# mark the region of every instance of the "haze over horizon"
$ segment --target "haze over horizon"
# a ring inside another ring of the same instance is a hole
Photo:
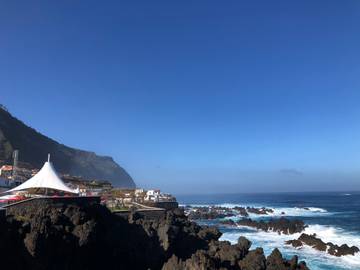
[[[107,5],[101,5],[96,1],[27,2],[11,1],[0,3],[0,102],[6,106],[12,114],[40,132],[66,145],[110,156],[129,172],[139,186],[156,188],[175,193],[255,192],[360,190],[360,28],[360,1],[335,1],[261,1],[249,2],[229,1],[225,4],[217,1],[176,2],[162,1],[144,1],[121,3],[109,1]]]

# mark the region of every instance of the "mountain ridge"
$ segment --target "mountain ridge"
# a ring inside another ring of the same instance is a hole
[[[61,173],[79,176],[89,179],[106,180],[111,182],[114,186],[118,187],[131,188],[135,187],[135,183],[129,174],[109,156],[100,156],[93,152],[70,147],[60,143],[44,135],[15,117],[3,106],[0,106],[0,160],[11,162],[13,150],[17,149],[20,153],[19,161],[27,163],[36,168],[41,168],[49,153],[56,169]]]

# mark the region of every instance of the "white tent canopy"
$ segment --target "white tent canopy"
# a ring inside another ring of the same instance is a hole
[[[7,193],[11,192],[20,191],[33,188],[38,188],[51,189],[72,193],[77,193],[77,191],[73,190],[67,186],[65,184],[58,175],[55,170],[50,161],[47,161],[39,172],[34,176],[22,184],[10,190],[6,191]]]

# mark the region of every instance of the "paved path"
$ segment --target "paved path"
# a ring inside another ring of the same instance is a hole
[[[139,208],[138,210],[146,210],[144,211],[148,210],[155,211],[153,210],[157,211],[156,210],[160,211],[164,211],[166,209],[154,207],[144,205],[139,203],[133,202],[132,201],[132,205]]]

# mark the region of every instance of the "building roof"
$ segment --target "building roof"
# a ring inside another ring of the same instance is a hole
[[[50,161],[44,163],[44,165],[40,171],[35,175],[31,178],[22,184],[10,190],[6,191],[7,192],[12,192],[24,190],[34,188],[46,188],[51,189],[58,190],[71,193],[77,193],[77,191],[73,190],[67,186],[65,184],[58,175],[55,170]]]

